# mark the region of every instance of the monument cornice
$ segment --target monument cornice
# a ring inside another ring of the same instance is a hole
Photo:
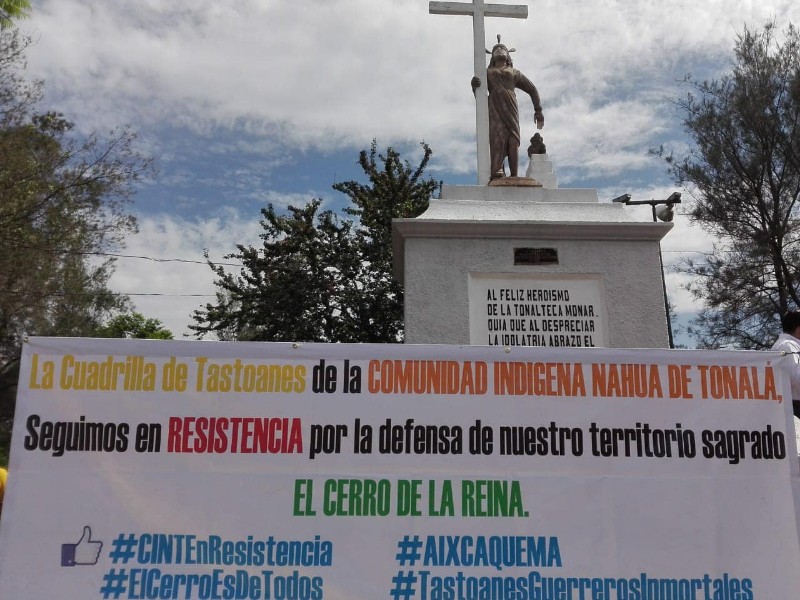
[[[603,241],[636,242],[648,241],[659,242],[673,227],[673,223],[651,222],[541,221],[508,221],[504,220],[484,221],[445,219],[396,219],[392,221],[394,264],[394,274],[402,283],[404,276],[405,260],[404,251],[406,238],[492,239],[558,241]]]

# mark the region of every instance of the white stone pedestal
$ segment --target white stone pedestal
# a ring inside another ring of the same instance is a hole
[[[538,181],[546,188],[558,188],[557,180],[552,163],[547,154],[534,154],[529,157],[529,165],[526,172],[526,176],[534,179]]]
[[[598,346],[626,348],[664,348],[669,346],[658,244],[673,224],[633,221],[621,204],[599,203],[596,190],[473,186],[444,186],[441,199],[433,199],[427,212],[415,219],[400,219],[393,221],[395,274],[405,285],[405,343],[476,345]]]

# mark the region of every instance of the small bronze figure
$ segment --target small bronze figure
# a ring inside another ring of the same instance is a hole
[[[531,143],[527,151],[529,157],[535,154],[542,155],[547,153],[546,146],[540,133],[536,132],[532,138],[530,139]]]

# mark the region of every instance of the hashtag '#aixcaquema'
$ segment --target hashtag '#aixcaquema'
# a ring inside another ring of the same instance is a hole
[[[419,537],[420,536],[410,536],[406,535],[397,544],[399,552],[396,555],[396,559],[401,567],[407,565],[414,566],[421,556],[421,548],[423,544]]]

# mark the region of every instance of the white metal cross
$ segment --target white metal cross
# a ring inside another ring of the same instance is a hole
[[[490,167],[488,98],[485,87],[487,85],[486,70],[485,37],[484,17],[528,18],[528,9],[526,5],[485,4],[483,0],[472,0],[471,4],[462,2],[429,1],[429,13],[434,14],[457,15],[471,15],[473,19],[474,65],[474,75],[480,78],[482,87],[476,97],[477,162],[478,180],[479,186],[488,184],[490,177]]]

